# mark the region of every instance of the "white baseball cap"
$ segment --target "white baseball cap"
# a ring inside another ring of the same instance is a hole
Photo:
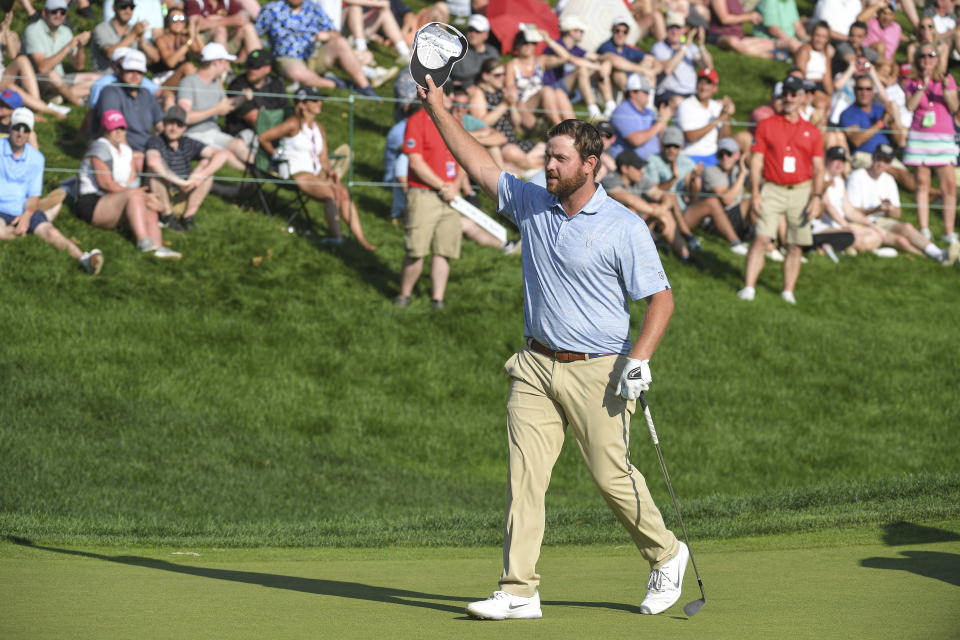
[[[471,15],[466,24],[467,28],[480,32],[486,32],[490,30],[489,20],[484,16],[480,14]]]
[[[568,15],[561,18],[559,24],[560,31],[565,33],[571,31],[579,29],[585,31],[589,29],[582,19],[575,15]]]
[[[147,72],[145,55],[141,52],[136,50],[131,50],[123,57],[121,64],[122,71],[138,71],[145,74]]]
[[[632,72],[628,78],[625,87],[627,91],[643,91],[649,93],[653,91],[653,88],[646,76]]]
[[[611,21],[611,29],[612,29],[621,24],[630,27],[630,19],[623,15],[619,15],[614,17]]]
[[[234,61],[238,58],[234,55],[230,55],[224,46],[219,43],[213,42],[205,45],[201,52],[201,62],[210,62],[222,59],[230,61]]]
[[[126,55],[135,50],[129,47],[116,47],[111,56],[111,61],[115,62],[119,61],[125,57]]]
[[[46,0],[43,8],[47,11],[52,11],[58,9],[67,9],[67,4],[66,0]]]
[[[519,29],[523,34],[524,39],[526,43],[538,43],[543,41],[543,37],[536,24],[519,23]]]
[[[23,124],[27,125],[30,131],[34,131],[35,121],[33,112],[29,109],[24,107],[21,107],[14,110],[11,116],[10,125],[11,129],[18,124]]]

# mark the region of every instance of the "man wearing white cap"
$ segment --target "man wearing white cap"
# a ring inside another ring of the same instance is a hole
[[[0,240],[8,241],[30,233],[37,236],[61,251],[65,250],[91,274],[99,274],[103,261],[102,254],[97,248],[90,252],[84,252],[62,234],[48,219],[44,212],[39,209],[39,199],[42,189],[45,160],[43,154],[28,144],[27,140],[34,127],[34,117],[31,111],[22,107],[15,110],[11,117],[11,130],[9,138],[0,138]]]
[[[119,82],[123,74],[122,63],[124,57],[129,53],[136,50],[123,47],[118,47],[113,50],[111,58],[111,71],[101,77],[91,85],[90,93],[88,97],[88,106],[93,110],[96,106],[103,89],[112,84]],[[151,95],[155,95],[159,87],[153,80],[143,75],[140,85],[144,90],[148,91]]]
[[[118,48],[142,49],[139,45],[144,39],[149,25],[146,21],[134,22],[132,18],[135,5],[134,0],[113,0],[114,11],[114,18],[106,19],[95,27],[92,33],[91,46],[92,57],[91,66],[96,72],[106,72],[110,70],[113,52]],[[159,60],[159,55],[154,47],[148,44],[144,51],[151,53]]]
[[[641,158],[646,159],[660,151],[659,137],[663,133],[674,114],[674,108],[670,103],[662,104],[657,113],[649,107],[649,98],[654,88],[646,77],[638,74],[630,74],[625,87],[627,98],[612,112],[611,121],[619,138],[610,150],[612,156],[617,157],[621,151],[627,148],[634,150]]]
[[[468,42],[469,48],[466,54],[453,68],[450,76],[455,83],[467,88],[474,84],[483,64],[486,60],[499,57],[499,52],[487,43],[490,32],[489,20],[485,16],[478,14],[473,14],[468,20],[465,34]]]
[[[197,72],[183,79],[177,89],[177,104],[186,111],[188,128],[185,135],[205,144],[220,149],[226,149],[232,152],[227,162],[242,171],[251,152],[241,138],[235,138],[222,131],[218,123],[218,118],[228,114],[245,101],[252,99],[252,91],[248,90],[250,96],[240,95],[231,98],[227,97],[220,80],[224,73],[230,69],[230,62],[236,60],[236,56],[229,54],[224,46],[218,43],[209,43],[202,49],[200,66]]]
[[[42,15],[43,19],[28,26],[24,32],[23,48],[32,61],[36,69],[37,77],[43,79],[68,101],[76,105],[81,105],[88,94],[92,83],[100,76],[96,73],[82,72],[67,74],[63,68],[62,61],[67,58],[75,69],[83,70],[85,62],[85,48],[91,38],[91,33],[87,31],[74,35],[69,28],[64,25],[67,9],[66,0],[46,0]]]
[[[620,89],[624,89],[629,73],[643,74],[652,84],[656,84],[656,77],[662,70],[662,64],[653,55],[648,55],[638,48],[628,44],[628,38],[630,31],[629,19],[624,16],[617,16],[611,20],[611,38],[605,42],[597,49],[597,53],[610,61],[613,67],[613,80]]]
[[[588,26],[576,15],[566,15],[560,19],[559,25],[561,37],[558,42],[570,55],[572,59],[560,67],[550,70],[556,79],[553,85],[556,89],[564,91],[569,95],[579,90],[591,119],[609,118],[617,106],[614,100],[611,77],[613,68],[612,63],[595,53],[589,52],[579,46]],[[593,87],[596,83],[605,102],[605,111],[601,113],[596,103]]]
[[[706,35],[705,28],[687,28],[684,16],[670,11],[666,16],[666,37],[651,47],[651,54],[663,63],[665,76],[658,82],[655,100],[657,104],[669,101],[674,95],[685,98],[695,94],[697,81],[697,68],[714,68],[712,57],[704,44]]]
[[[92,112],[91,124],[95,134],[99,134],[101,121],[104,113],[111,110],[116,110],[122,113],[127,123],[127,143],[133,149],[138,168],[142,168],[143,154],[147,139],[153,135],[162,119],[162,110],[157,101],[149,91],[140,86],[146,71],[146,59],[143,53],[135,50],[130,50],[121,62],[120,81],[124,84],[107,86],[102,92],[98,101]]]

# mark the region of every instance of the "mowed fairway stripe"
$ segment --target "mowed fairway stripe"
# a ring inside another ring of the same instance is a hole
[[[705,583],[708,604],[694,619],[683,618],[682,604],[700,596],[692,568],[688,568],[680,604],[656,617],[639,615],[646,574],[634,550],[626,547],[579,547],[545,548],[540,564],[544,618],[537,621],[476,622],[463,615],[465,602],[490,595],[499,571],[499,549],[247,550],[195,550],[200,556],[173,555],[170,550],[70,550],[0,543],[0,638],[391,638],[493,638],[519,635],[531,638],[816,638],[957,638],[960,627],[960,541],[902,545],[864,544],[826,547],[821,533],[814,548],[800,548],[801,537],[792,536],[784,548],[774,548],[776,539],[707,542],[694,549]]]

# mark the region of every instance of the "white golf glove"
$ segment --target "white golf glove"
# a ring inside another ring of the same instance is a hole
[[[621,397],[628,400],[635,400],[641,392],[648,390],[652,380],[649,364],[649,360],[640,360],[632,358],[628,358],[620,379],[619,389]]]

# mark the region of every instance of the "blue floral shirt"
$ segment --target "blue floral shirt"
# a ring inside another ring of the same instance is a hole
[[[256,21],[256,28],[259,35],[268,37],[274,58],[295,58],[306,60],[310,58],[314,51],[316,34],[321,31],[337,31],[329,17],[320,6],[311,0],[305,0],[298,11],[294,11],[285,0],[277,0],[264,5]]]

